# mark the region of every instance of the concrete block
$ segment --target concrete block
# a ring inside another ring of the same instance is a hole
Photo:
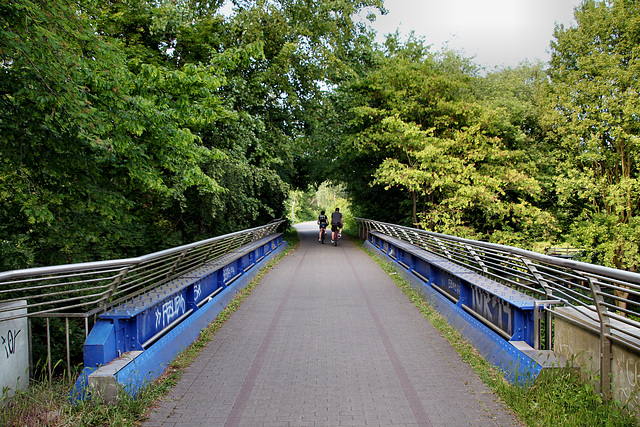
[[[107,364],[102,366],[88,376],[88,384],[89,392],[93,397],[97,397],[108,402],[114,402],[123,391],[123,386],[117,382],[116,374],[123,369],[137,357],[144,352],[140,351],[133,351],[124,354],[120,357],[113,360]]]

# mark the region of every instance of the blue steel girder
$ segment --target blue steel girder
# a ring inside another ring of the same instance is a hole
[[[243,275],[282,244],[282,234],[278,233],[264,238],[217,258],[201,267],[154,288],[102,314],[91,331],[84,344],[84,359],[85,367],[94,367],[103,365],[127,352],[144,350],[186,318],[216,296],[220,292]]]
[[[369,242],[406,269],[423,280],[457,306],[461,308],[489,327],[506,341],[523,341],[532,346],[534,345],[534,319],[535,299],[514,289],[510,288],[447,259],[392,237],[380,235],[373,230],[369,235]]]

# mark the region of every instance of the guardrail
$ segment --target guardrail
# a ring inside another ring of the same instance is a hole
[[[66,358],[68,371],[71,372],[70,342],[70,318],[84,322],[84,338],[89,334],[90,322],[94,323],[98,315],[117,305],[121,304],[188,272],[196,269],[236,249],[275,233],[285,220],[274,220],[269,224],[134,258],[65,265],[0,272],[0,304],[9,303],[4,307],[0,305],[0,316],[6,321],[25,317],[29,319],[28,329],[30,356],[30,368],[33,369],[32,318],[46,318],[47,367],[50,379],[52,374],[50,318],[65,318]],[[12,303],[25,302],[17,311]]]
[[[547,312],[546,320],[544,348],[551,349],[551,314],[569,320],[567,316],[555,309],[561,304],[593,319],[597,327],[584,326],[600,336],[600,369],[601,391],[607,396],[610,391],[611,358],[611,343],[617,343],[640,353],[640,274],[541,254],[518,248],[467,239],[361,218],[355,218],[358,224],[360,237],[367,239],[369,232],[373,230],[403,241],[456,263],[498,282],[532,296],[538,300],[538,305]],[[536,348],[540,347],[540,337],[536,336]]]

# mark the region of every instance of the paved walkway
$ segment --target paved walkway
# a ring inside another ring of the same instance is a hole
[[[431,325],[421,315],[381,269],[362,251],[345,238],[338,247],[318,243],[315,222],[297,226],[301,240],[300,248],[279,262],[215,336],[159,407],[153,411],[144,426],[457,426],[515,426],[520,424]]]

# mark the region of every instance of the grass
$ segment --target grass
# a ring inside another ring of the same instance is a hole
[[[97,399],[76,405],[72,405],[68,399],[69,391],[74,383],[68,379],[56,379],[51,382],[45,381],[40,382],[34,381],[26,392],[18,392],[2,409],[0,416],[0,425],[5,426],[134,426],[142,414],[160,397],[165,394],[176,381],[175,377],[168,375],[167,380],[159,387],[148,387],[135,399],[123,393],[116,404],[108,404]]]
[[[503,375],[481,356],[470,343],[437,312],[397,271],[392,262],[381,259],[370,251],[362,248],[389,276],[420,312],[449,342],[465,362],[469,364],[487,386],[492,389],[526,426],[547,426],[638,426],[638,419],[624,411],[619,403],[612,401],[604,401],[591,384],[582,381],[574,370],[559,370],[538,379],[534,384],[524,387],[513,385],[505,381]]]
[[[230,303],[209,326],[202,330],[197,340],[174,360],[165,371],[162,376],[139,392],[135,399],[122,392],[115,403],[104,402],[94,398],[87,402],[72,405],[69,400],[69,392],[75,381],[75,376],[56,379],[51,382],[32,381],[28,391],[19,392],[0,409],[0,426],[12,427],[25,426],[35,427],[76,426],[120,426],[125,427],[139,425],[149,412],[171,389],[180,379],[185,367],[192,363],[200,352],[259,283],[267,272],[280,260],[297,247],[299,241],[296,230],[288,230],[284,237],[290,246],[264,266],[248,285],[240,291]]]

